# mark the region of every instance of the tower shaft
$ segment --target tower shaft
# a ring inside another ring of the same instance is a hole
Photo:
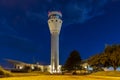
[[[59,34],[58,34],[55,32],[51,34],[51,72],[56,73],[60,71],[59,68]]]

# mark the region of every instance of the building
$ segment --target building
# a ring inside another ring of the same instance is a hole
[[[36,71],[45,72],[50,72],[51,68],[51,65],[42,65],[38,63],[34,64],[31,64],[20,61],[10,59],[6,59],[6,61],[13,65],[13,68],[11,68],[11,71],[20,71],[20,72],[25,70],[28,69],[32,71]],[[61,68],[61,65],[60,66]]]
[[[44,72],[44,67],[46,66],[41,65],[37,63],[38,64],[33,64],[25,63],[20,61],[8,59],[5,60],[14,66],[13,67],[12,70],[14,70],[18,71],[16,70],[21,71],[27,69],[25,68],[32,70],[33,71],[37,70],[38,71]]]
[[[55,11],[51,11],[53,12],[49,12],[48,15],[48,23],[51,35],[51,60],[50,73],[61,73],[59,62],[59,36],[61,28],[62,22],[62,18],[61,20],[62,16],[61,12]]]

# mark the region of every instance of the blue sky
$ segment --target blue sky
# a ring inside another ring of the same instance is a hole
[[[120,42],[120,1],[118,0],[68,0],[70,1],[64,0],[23,0],[25,1],[19,0],[0,0],[0,61],[1,65],[5,65],[4,60],[6,58],[18,60],[31,63],[38,61],[42,64],[49,64],[50,62],[50,33],[47,22],[48,16],[47,17],[48,11],[58,10],[56,11],[61,11],[63,15],[63,24],[60,35],[60,64],[64,64],[67,58],[71,51],[76,50],[78,50],[82,58],[82,59],[86,59],[95,54],[103,51],[106,44],[119,44]]]

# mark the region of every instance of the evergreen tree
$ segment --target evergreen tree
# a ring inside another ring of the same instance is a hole
[[[79,52],[75,50],[71,52],[67,60],[66,61],[65,66],[64,64],[64,69],[68,71],[75,70],[81,69],[80,68],[81,58]]]

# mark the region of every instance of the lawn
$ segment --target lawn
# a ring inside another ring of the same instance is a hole
[[[107,72],[103,71],[99,71],[101,72],[94,73],[90,75],[99,76],[109,76],[120,77],[120,71],[105,71]]]
[[[51,75],[37,74],[31,73],[33,74],[24,74],[26,73],[22,74],[17,74],[17,76],[5,78],[0,78],[0,80],[120,80],[120,76],[118,76],[120,72],[96,72],[98,73],[94,73],[90,75],[82,75],[84,76],[76,75],[78,76],[74,75],[76,76],[72,75]],[[117,78],[116,76],[117,74]]]
[[[66,75],[64,76],[60,75],[62,76],[57,75],[59,76],[55,75],[43,75],[39,76],[33,76],[19,77],[13,77],[5,78],[1,78],[0,80],[120,80],[120,78],[116,77],[106,77],[100,76],[102,77],[98,76],[66,76]]]

